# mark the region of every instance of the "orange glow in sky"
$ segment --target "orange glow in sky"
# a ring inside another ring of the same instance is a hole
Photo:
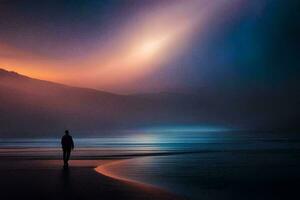
[[[71,85],[101,89],[112,91],[120,91],[125,90],[132,82],[136,82],[142,79],[145,75],[153,73],[158,69],[163,66],[175,56],[177,52],[185,50],[185,47],[191,43],[191,35],[195,29],[204,28],[200,25],[205,19],[210,17],[207,13],[217,7],[215,3],[206,4],[202,3],[206,1],[192,1],[173,2],[142,13],[137,14],[136,19],[119,28],[108,40],[101,43],[99,47],[86,52],[85,54],[79,57],[68,57],[56,59],[42,55],[38,55],[3,44],[0,47],[0,66],[8,70],[12,70],[36,78],[43,79],[70,84]],[[1,56],[5,51],[5,56]]]

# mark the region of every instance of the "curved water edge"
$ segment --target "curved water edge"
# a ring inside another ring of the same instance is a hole
[[[237,195],[245,195],[239,191],[248,190],[250,186],[258,189],[263,186],[278,180],[292,179],[294,175],[299,176],[298,167],[300,163],[294,159],[299,156],[300,151],[295,149],[287,150],[277,149],[267,150],[244,150],[222,151],[198,151],[197,153],[171,154],[134,157],[126,159],[108,162],[95,168],[95,171],[105,176],[135,184],[143,185],[158,188],[176,195],[190,199],[219,199],[224,195],[230,196],[232,192]],[[270,185],[269,191],[265,191],[266,195],[273,196],[269,193],[273,189]],[[257,181],[263,184],[256,186]]]
[[[137,184],[145,187],[158,188],[162,190],[164,190],[163,189],[156,185],[151,184],[147,183],[124,176],[118,174],[113,172],[112,167],[116,167],[116,166],[121,165],[134,159],[138,159],[140,157],[137,157],[133,158],[129,158],[120,160],[116,160],[100,165],[93,169],[96,171],[96,172],[101,174],[102,175],[115,179],[123,181],[128,183]],[[118,166],[120,167],[122,166]]]

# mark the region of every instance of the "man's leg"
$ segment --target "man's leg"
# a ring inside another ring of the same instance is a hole
[[[68,162],[70,157],[71,149],[68,149],[66,152],[66,161]]]
[[[64,147],[63,150],[63,159],[65,166],[67,162],[67,151]]]

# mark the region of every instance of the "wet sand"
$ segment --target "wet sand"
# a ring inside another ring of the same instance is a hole
[[[129,180],[124,180],[96,171],[95,168],[102,165],[109,166],[109,163],[119,161],[117,160],[81,160],[71,161],[69,169],[63,169],[60,160],[23,160],[1,159],[0,170],[0,178],[1,176],[0,187],[1,199],[9,200],[12,199],[43,199],[47,200],[68,199],[87,199],[109,199],[107,200],[122,199],[126,200],[129,199],[135,200],[139,199],[160,200],[173,200],[182,199],[182,198],[168,192],[159,188],[141,183],[133,182]]]

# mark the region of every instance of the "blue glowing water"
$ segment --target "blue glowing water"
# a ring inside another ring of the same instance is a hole
[[[124,134],[120,133],[110,137],[88,138],[74,138],[76,150],[72,153],[73,158],[88,158],[99,159],[103,156],[116,155],[133,155],[146,154],[150,156],[140,157],[125,162],[121,171],[116,170],[115,173],[128,178],[159,186],[190,199],[227,199],[257,199],[257,193],[266,199],[273,195],[272,183],[283,183],[288,187],[290,182],[300,180],[300,163],[299,159],[300,153],[300,137],[296,134],[282,134],[239,132],[226,130],[198,129],[194,128],[188,129],[170,128],[139,130]],[[0,156],[32,156],[57,158],[61,156],[60,139],[0,139]],[[170,155],[156,155],[151,157],[152,153],[170,153]],[[252,189],[257,192],[252,193],[248,191]],[[279,188],[284,188],[279,184]]]

